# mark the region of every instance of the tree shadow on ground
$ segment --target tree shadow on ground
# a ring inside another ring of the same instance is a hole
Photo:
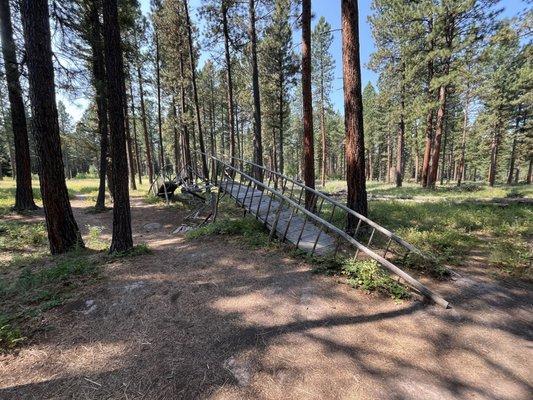
[[[417,398],[436,399],[479,398],[526,399],[532,390],[527,371],[527,356],[521,349],[530,339],[532,292],[530,286],[516,287],[497,283],[464,280],[442,284],[443,295],[456,306],[453,310],[445,310],[417,301],[396,304],[392,300],[363,293],[338,284],[331,278],[313,275],[305,264],[287,257],[278,250],[253,250],[239,243],[239,239],[220,236],[189,241],[169,236],[167,222],[180,220],[173,210],[137,208],[133,213],[137,240],[146,239],[154,254],[113,261],[106,269],[106,281],[87,289],[80,299],[92,299],[97,308],[90,313],[82,300],[77,307],[58,308],[49,320],[54,331],[41,337],[27,350],[3,363],[13,367],[0,389],[0,398],[29,399],[36,398],[149,399],[242,398],[274,399],[342,398],[351,397],[396,399]],[[147,212],[150,220],[164,222],[160,232],[143,232],[141,228],[147,221]],[[99,215],[96,223],[109,224],[109,216]],[[26,375],[25,379],[18,379],[17,373]]]

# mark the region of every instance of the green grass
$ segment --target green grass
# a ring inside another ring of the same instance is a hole
[[[349,260],[345,260],[342,266],[342,273],[347,276],[349,284],[354,287],[369,291],[377,291],[386,294],[395,299],[406,299],[410,297],[410,293],[408,288],[394,280],[391,276],[380,267],[376,261],[372,260],[357,261]]]
[[[438,186],[432,190],[423,188],[418,184],[410,182],[404,182],[403,186],[398,189],[395,185],[385,184],[381,182],[369,181],[367,184],[367,191],[369,195],[398,197],[400,199],[409,199],[417,197],[436,198],[454,200],[466,200],[471,199],[484,200],[496,198],[524,197],[529,198],[533,197],[533,189],[532,185],[520,185],[510,186],[504,185],[496,186],[492,188],[483,183],[469,182],[464,183],[460,188],[451,183],[443,186]],[[346,190],[346,181],[327,181],[325,188],[320,188],[330,193]]]
[[[143,255],[152,254],[152,250],[149,248],[147,244],[143,243],[136,245],[131,249],[123,252],[116,252],[108,255],[108,258],[112,260],[113,259],[126,258],[139,256]]]
[[[47,236],[45,224],[41,222],[31,223],[26,223],[15,221],[2,221],[0,224],[0,251],[20,251],[45,246],[47,243]]]
[[[425,262],[418,257],[398,258],[397,263],[438,278],[444,278],[448,273],[444,265],[454,266],[469,263],[469,256],[475,249],[477,254],[481,254],[485,265],[507,276],[522,278],[528,280],[532,280],[531,261],[533,257],[533,249],[530,244],[533,238],[533,206],[521,204],[496,205],[490,202],[476,201],[494,198],[525,196],[531,196],[531,186],[517,186],[490,188],[479,185],[472,189],[449,187],[441,188],[435,192],[415,187],[394,188],[381,184],[369,183],[369,192],[394,192],[398,197],[407,198],[424,195],[432,197],[425,202],[423,198],[411,201],[390,199],[369,202],[369,218],[394,232],[430,256],[431,262]],[[339,227],[345,227],[345,214],[337,211],[332,222]],[[324,207],[324,214],[329,216],[330,208]],[[338,200],[344,203],[345,197],[341,195]],[[462,198],[468,201],[456,202],[457,198]],[[436,192],[441,197],[433,198]]]
[[[300,251],[297,251],[293,254],[298,257],[302,257],[309,263],[315,266],[314,272],[329,275],[345,276],[348,284],[355,288],[359,288],[371,292],[379,292],[397,300],[407,299],[411,297],[410,290],[407,286],[398,282],[374,260],[354,260],[353,258],[329,257],[322,257],[310,256]]]
[[[37,319],[43,312],[61,305],[72,295],[77,288],[85,286],[99,277],[101,257],[89,250],[80,249],[61,256],[42,256],[38,261],[16,266],[12,263],[11,268],[3,268],[0,280],[0,352],[10,350],[23,342],[27,337],[31,337],[37,324]]]
[[[254,247],[263,247],[268,245],[269,241],[269,237],[263,225],[254,218],[249,216],[244,218],[233,218],[227,216],[219,219],[215,222],[187,232],[186,237],[187,239],[192,240],[211,235],[235,235],[242,236],[247,244]]]
[[[446,201],[435,203],[383,202],[379,201],[370,203],[370,217],[377,222],[393,230],[399,235],[425,252],[434,256],[439,263],[459,264],[467,260],[468,253],[476,248],[486,255],[487,262],[509,275],[531,279],[531,262],[533,255],[530,243],[533,236],[533,207],[515,204],[502,207],[492,205],[456,204]]]

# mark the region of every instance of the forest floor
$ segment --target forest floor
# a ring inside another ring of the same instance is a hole
[[[112,257],[104,253],[110,242],[112,213],[91,213],[95,181],[69,181],[75,215],[88,248],[63,257],[47,257],[42,211],[22,217],[5,211],[0,222],[0,344],[10,348],[0,355],[0,399],[475,399],[529,399],[533,389],[532,322],[531,245],[532,207],[526,204],[495,205],[455,204],[446,199],[424,203],[389,200],[371,202],[372,216],[434,252],[458,274],[454,279],[438,281],[424,275],[420,278],[454,305],[448,310],[414,299],[398,301],[380,294],[353,289],[340,278],[313,273],[314,263],[294,256],[284,244],[268,244],[264,234],[251,223],[242,228],[239,235],[172,235],[190,210],[180,202],[168,208],[136,191],[132,198],[132,222],[136,246],[135,253]],[[0,182],[0,207],[8,205],[12,187]],[[464,197],[489,198],[481,193]]]

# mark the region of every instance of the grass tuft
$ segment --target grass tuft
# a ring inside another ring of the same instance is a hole
[[[397,282],[379,266],[377,262],[373,260],[366,260],[362,261],[346,260],[343,264],[342,273],[347,276],[348,282],[351,286],[369,291],[377,291],[388,295],[392,298],[397,300],[410,298],[409,288]]]
[[[152,254],[152,250],[149,248],[147,244],[143,243],[136,245],[131,249],[123,252],[115,252],[108,255],[111,259],[126,258],[134,257],[143,255]]]
[[[11,350],[32,334],[37,324],[36,318],[40,316],[43,312],[61,305],[72,294],[74,290],[98,278],[100,272],[99,259],[91,256],[91,253],[83,249],[79,249],[62,256],[49,257],[53,262],[47,265],[47,257],[41,257],[39,262],[33,261],[17,269],[13,268],[0,279],[0,333],[0,351],[6,351]]]
[[[14,326],[11,322],[11,318],[5,315],[0,314],[0,353],[14,348],[25,340],[27,339],[22,335],[19,329]]]
[[[255,219],[250,217],[236,219],[230,218],[220,219],[215,222],[188,232],[187,231],[186,238],[191,240],[210,235],[238,235],[243,237],[247,244],[256,247],[263,247],[268,245],[268,234],[266,233],[263,225]]]

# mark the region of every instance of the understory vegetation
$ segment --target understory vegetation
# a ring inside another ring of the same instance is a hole
[[[400,188],[370,182],[369,194],[389,195],[385,199],[372,201],[370,205],[370,218],[396,233],[422,251],[428,259],[414,256],[396,258],[396,263],[417,273],[426,274],[438,279],[446,279],[450,274],[450,268],[467,264],[475,259],[493,274],[502,277],[509,277],[532,280],[531,262],[533,258],[533,250],[530,244],[533,236],[533,209],[532,205],[509,202],[494,203],[498,199],[530,198],[533,190],[528,186],[503,186],[492,188],[477,184],[467,184],[461,187],[449,186],[433,191],[423,190],[414,185]],[[268,244],[268,233],[261,224],[251,217],[242,219],[242,212],[228,202],[222,205],[223,214],[217,222],[192,231],[187,234],[190,239],[213,234],[239,235],[245,238],[247,243],[264,246]],[[313,258],[308,260],[318,265],[318,270],[339,273],[347,276],[351,284],[367,290],[385,291],[396,298],[404,298],[404,294],[396,286],[396,282],[387,280],[388,274],[377,267],[383,274],[377,274],[375,268],[367,261],[352,263],[348,261],[324,262]],[[342,187],[338,182],[332,182],[325,186],[332,192],[340,193],[339,200],[344,201]],[[332,222],[340,227],[344,225],[345,214],[335,214]],[[324,206],[323,215],[329,215]]]
[[[412,258],[398,258],[396,262],[416,274],[425,274],[439,279],[447,277],[450,268],[467,267],[473,259],[495,277],[508,277],[531,280],[533,206],[510,201],[495,204],[494,199],[530,199],[532,188],[524,186],[488,188],[476,185],[474,189],[446,187],[435,191],[420,191],[415,187],[393,188],[389,186],[370,183],[368,192],[388,196],[370,203],[370,218],[392,230],[430,256],[431,263]],[[143,243],[134,247],[131,251],[110,256],[106,254],[109,238],[103,236],[103,227],[92,225],[86,226],[86,249],[80,249],[60,257],[49,256],[44,222],[31,216],[19,218],[9,212],[14,200],[14,182],[5,180],[0,183],[0,205],[3,215],[0,226],[0,348],[5,350],[18,346],[38,330],[47,328],[39,322],[44,311],[61,305],[76,294],[76,289],[98,279],[101,266],[118,258],[148,254],[152,251]],[[410,289],[371,260],[355,260],[347,257],[319,257],[306,255],[300,251],[292,249],[290,255],[301,258],[314,267],[316,272],[339,276],[349,285],[370,292],[377,292],[399,300],[410,298]],[[243,210],[235,206],[234,201],[224,197],[220,204],[217,221],[189,231],[185,236],[192,241],[208,235],[231,235],[252,248],[280,249],[278,240],[269,241],[269,231],[249,214],[243,218]],[[93,179],[68,180],[70,196],[81,194],[95,195],[97,181]],[[327,185],[332,195],[344,202],[342,187],[334,182]],[[178,194],[174,207],[183,208],[186,203]],[[144,188],[138,191],[146,200],[152,198]],[[343,226],[340,216],[332,221],[339,226]]]
[[[48,327],[39,320],[43,312],[61,305],[74,294],[75,289],[86,285],[98,278],[100,269],[101,258],[98,254],[90,250],[81,249],[57,258],[43,257],[38,260],[28,260],[31,262],[18,262],[2,266],[0,286],[0,351],[12,349],[38,331]]]
[[[514,199],[530,199],[533,194],[532,186],[501,186],[492,188],[479,184],[468,184],[461,187],[446,186],[430,191],[409,185],[399,188],[370,181],[368,189],[369,196],[387,196],[371,202],[369,208],[369,217],[373,220],[396,233],[431,257],[436,263],[427,264],[433,269],[429,273],[436,277],[442,277],[446,271],[440,267],[447,264],[452,267],[470,262],[471,258],[475,253],[480,255],[480,260],[485,268],[495,267],[492,271],[501,275],[522,278],[528,280],[532,279],[531,263],[533,258],[533,250],[530,243],[533,237],[533,206],[529,203],[516,203]],[[340,182],[331,182],[325,187],[338,201],[345,202],[343,187]],[[344,214],[336,213],[333,222],[338,226],[344,226]],[[408,258],[405,263],[412,268],[416,268],[421,263],[414,263]]]
[[[15,183],[10,180],[0,181],[0,342],[0,352],[12,349],[30,339],[37,331],[49,329],[42,320],[43,312],[61,305],[76,295],[78,290],[99,279],[102,265],[120,258],[149,254],[151,250],[144,244],[139,244],[128,252],[108,255],[109,239],[103,237],[103,227],[94,225],[86,225],[87,235],[85,242],[86,249],[77,249],[61,256],[51,256],[49,252],[45,222],[33,218],[32,214],[19,218],[10,212],[14,202]],[[98,184],[96,179],[68,180],[69,194],[73,197],[80,194],[95,194]],[[39,199],[38,181],[34,181],[35,199]]]

